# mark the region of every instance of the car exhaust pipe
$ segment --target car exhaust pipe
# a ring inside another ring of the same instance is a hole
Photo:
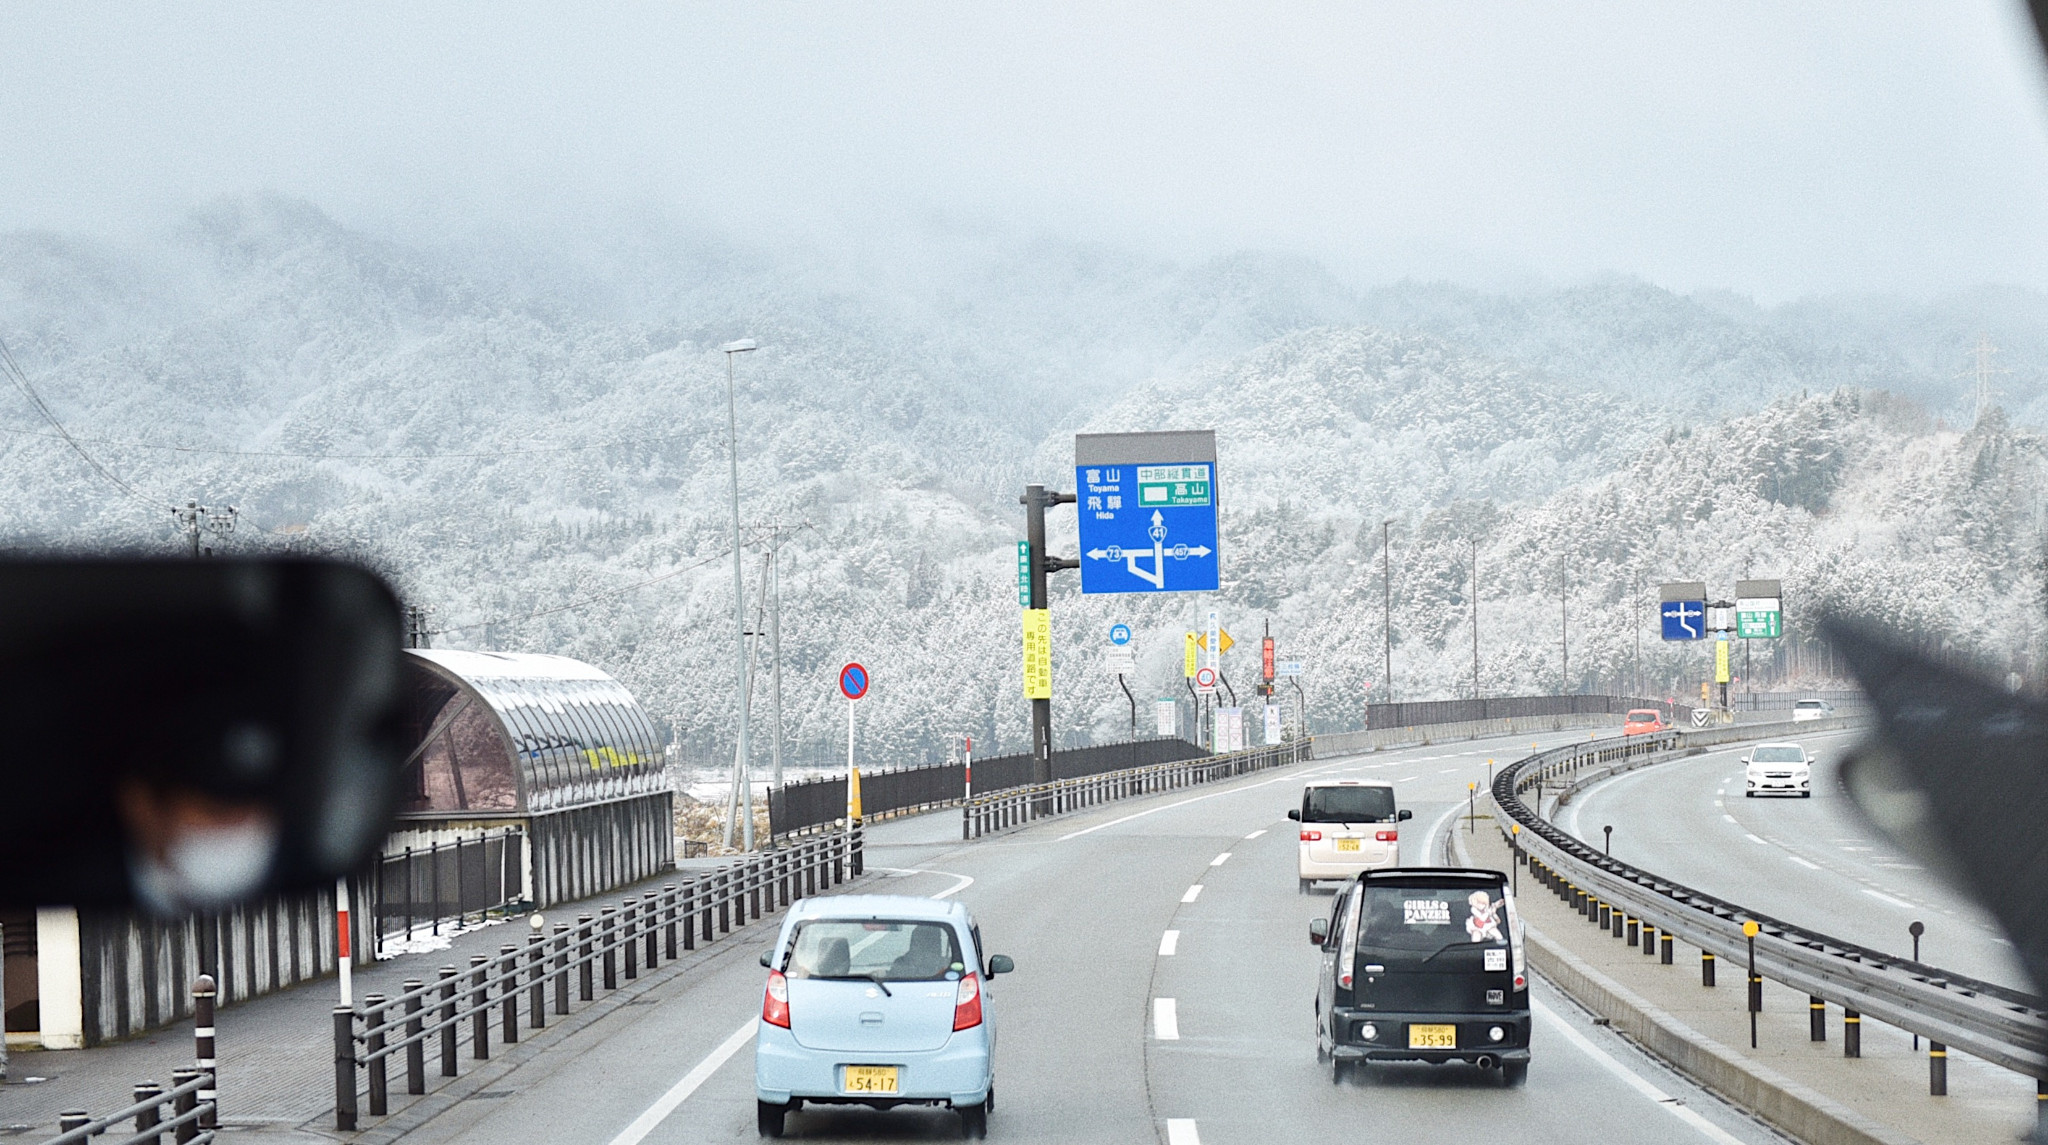
[[[1492,1070],[1497,1064],[1496,1059],[1491,1055],[1481,1055],[1476,1059],[1476,1063],[1479,1068],[1483,1070]]]

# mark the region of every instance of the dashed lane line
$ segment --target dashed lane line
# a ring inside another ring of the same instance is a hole
[[[1242,837],[1247,841],[1259,838],[1268,831],[1266,829],[1258,829]]]
[[[1770,845],[1764,839],[1751,833],[1745,832],[1745,837],[1754,843],[1761,845]]]
[[[1201,1145],[1195,1119],[1167,1119],[1167,1145]]]
[[[1658,1104],[1717,1145],[1743,1145],[1742,1141],[1638,1075],[1599,1047],[1544,1004],[1532,1001],[1532,1010],[1575,1047],[1645,1097]]]
[[[1176,929],[1170,929],[1163,932],[1158,952],[1159,956],[1174,956],[1177,952],[1177,947],[1180,931]]]
[[[1223,852],[1211,861],[1210,867],[1219,867],[1227,862],[1231,857],[1232,852]]]
[[[1203,884],[1194,884],[1189,887],[1180,901],[1184,904],[1193,903],[1198,899],[1203,890]]]
[[[1155,998],[1153,1012],[1154,1037],[1159,1040],[1179,1040],[1179,1035],[1177,1020],[1177,1004],[1174,998]]]
[[[1787,857],[1791,861],[1812,870],[1818,871],[1824,869],[1819,865],[1811,862],[1796,855],[1788,854]]]
[[[1895,906],[1907,909],[1913,909],[1915,904],[1866,888],[1860,888],[1862,894]]]

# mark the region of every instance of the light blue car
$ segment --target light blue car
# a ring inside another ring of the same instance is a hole
[[[756,1044],[758,1131],[769,1138],[782,1136],[786,1117],[806,1103],[859,1104],[883,1110],[904,1104],[950,1106],[961,1115],[965,1136],[983,1137],[994,1100],[992,1061],[997,1029],[987,981],[1014,968],[1008,956],[982,956],[979,931],[965,907],[956,902],[882,894],[805,898],[788,913],[774,948],[760,959],[769,972]]]

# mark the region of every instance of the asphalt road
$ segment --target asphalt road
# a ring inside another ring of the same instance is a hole
[[[1558,825],[1595,845],[1601,845],[1604,825],[1614,825],[1613,853],[1620,858],[1688,886],[1851,942],[1901,956],[1913,952],[1908,927],[1915,920],[1925,923],[1921,959],[1951,972],[2024,988],[2027,980],[2007,941],[1987,914],[1865,826],[1855,814],[1837,779],[1838,758],[1860,732],[1838,732],[1799,740],[1819,759],[1811,798],[1744,798],[1743,745],[1653,766],[1596,785],[1567,805]]]
[[[1505,761],[1529,750],[1527,738],[1411,749],[1332,761],[1112,805],[967,845],[958,841],[958,816],[944,813],[878,825],[871,831],[866,890],[957,896],[975,912],[991,952],[1012,954],[1019,969],[987,987],[1001,1024],[991,1139],[1039,1142],[1241,1142],[1498,1137],[1519,1141],[1771,1142],[1777,1137],[1639,1054],[1538,981],[1535,1059],[1525,1088],[1503,1089],[1497,1076],[1461,1065],[1382,1064],[1339,1086],[1315,1059],[1311,1014],[1318,957],[1306,939],[1308,921],[1328,911],[1331,895],[1296,893],[1294,824],[1285,819],[1306,774],[1389,778],[1416,819],[1404,827],[1404,860],[1426,863],[1490,757]],[[771,939],[773,920],[727,942],[717,958],[661,989],[651,1004],[627,1007],[412,1133],[412,1141],[474,1144],[574,1140],[630,1145],[754,1140],[751,1029],[765,979],[756,959]],[[792,1137],[842,1141],[958,1139],[959,1119],[944,1110],[808,1109],[789,1118]]]

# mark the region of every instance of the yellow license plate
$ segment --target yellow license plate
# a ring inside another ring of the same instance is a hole
[[[1360,840],[1351,838],[1336,839],[1336,849],[1341,852],[1358,852],[1361,848]]]
[[[844,1067],[844,1090],[850,1093],[898,1093],[898,1066],[884,1066],[848,1065]]]
[[[1409,1048],[1418,1049],[1455,1049],[1457,1045],[1456,1038],[1456,1026],[1448,1024],[1412,1024],[1408,1027],[1409,1037]]]

